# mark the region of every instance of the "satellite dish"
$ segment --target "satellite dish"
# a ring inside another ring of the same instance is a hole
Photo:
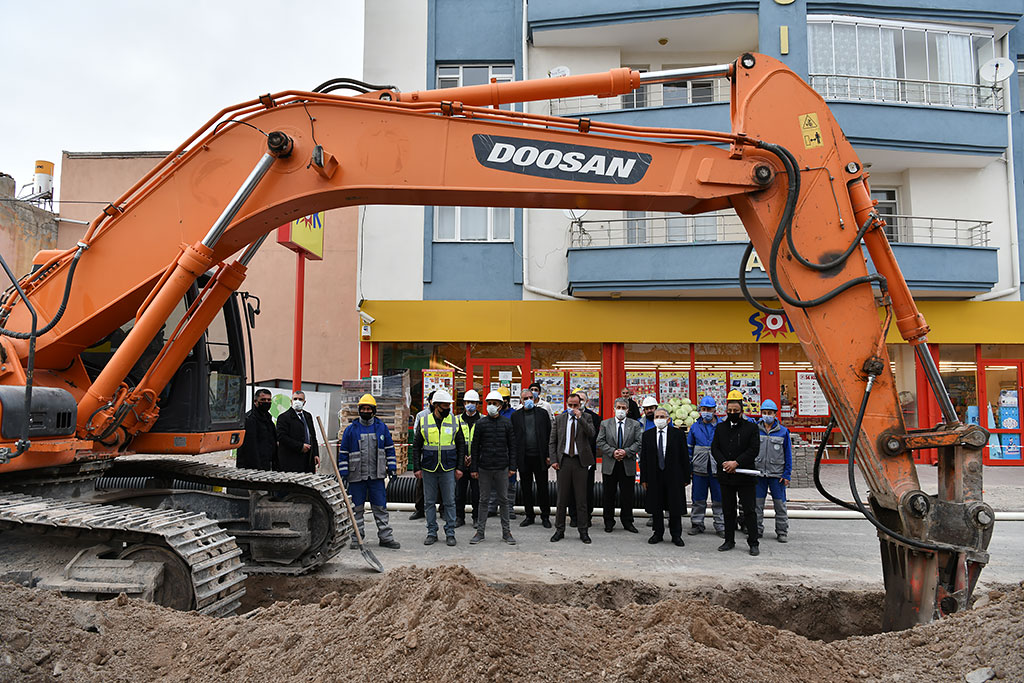
[[[979,68],[979,77],[983,80],[992,83],[1002,82],[1009,78],[1015,71],[1015,65],[1010,59],[1003,57],[998,57],[988,61]]]
[[[587,213],[587,209],[564,209],[563,213],[569,220],[574,221],[582,220],[582,219]]]
[[[549,77],[556,78],[569,76],[571,72],[568,66],[560,65],[552,68],[549,72]]]

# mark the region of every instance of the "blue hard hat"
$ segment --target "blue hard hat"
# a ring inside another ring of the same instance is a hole
[[[766,399],[761,405],[761,410],[778,410],[777,404],[771,399]]]
[[[704,408],[716,408],[717,404],[715,398],[709,395],[706,395],[700,400],[699,407]]]

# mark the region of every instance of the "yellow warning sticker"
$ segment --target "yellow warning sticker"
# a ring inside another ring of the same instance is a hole
[[[822,136],[817,113],[808,113],[799,116],[799,121],[805,149],[822,147],[824,143]]]

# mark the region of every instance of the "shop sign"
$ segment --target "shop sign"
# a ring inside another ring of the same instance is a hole
[[[785,314],[770,314],[762,312],[755,312],[749,316],[748,321],[752,328],[751,333],[755,341],[784,340],[795,331]]]

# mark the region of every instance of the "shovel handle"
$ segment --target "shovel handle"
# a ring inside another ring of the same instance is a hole
[[[356,522],[352,503],[342,481],[336,458],[333,454],[328,453],[328,460],[330,461],[347,507],[352,526],[353,532],[360,547],[363,547],[363,541]],[[325,441],[329,445],[329,440],[321,419],[319,415],[316,418]]]

